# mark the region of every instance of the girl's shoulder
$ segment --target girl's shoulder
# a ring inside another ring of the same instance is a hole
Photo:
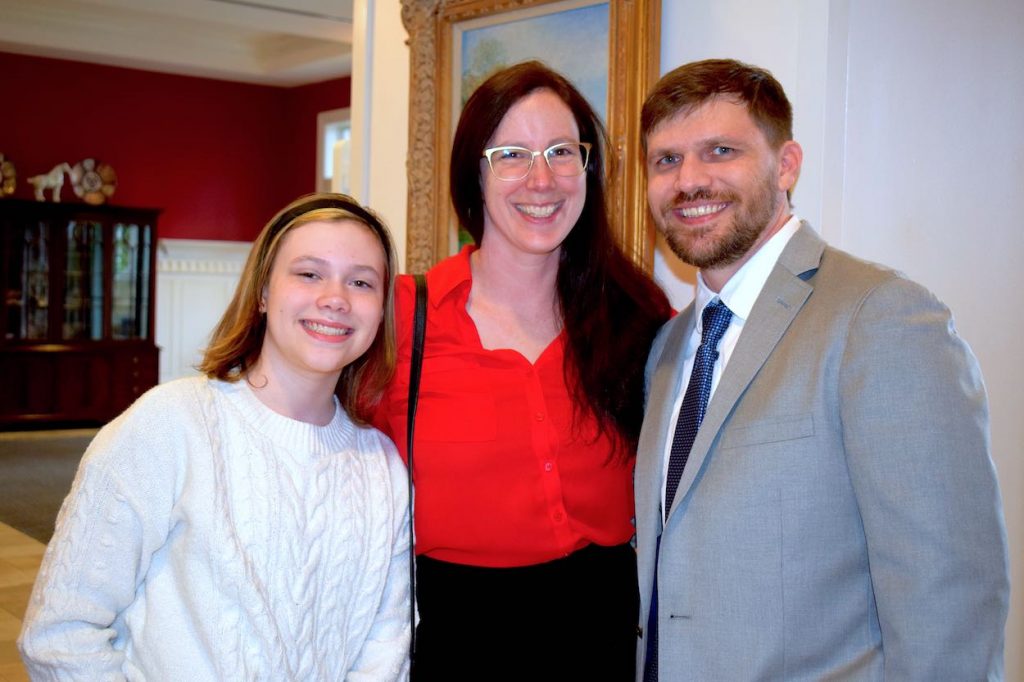
[[[203,375],[172,380],[158,385],[148,390],[121,414],[102,428],[96,438],[139,440],[143,442],[158,442],[161,438],[180,439],[193,429],[189,426],[201,424],[204,403],[212,399],[211,380]]]
[[[178,378],[161,383],[146,391],[137,401],[133,408],[137,405],[142,409],[152,409],[165,407],[170,404],[195,400],[203,394],[212,390],[211,384],[217,381],[202,375]]]
[[[203,416],[202,395],[209,390],[207,377],[195,377],[165,382],[147,391],[120,415],[100,429],[87,449],[81,463],[82,467],[96,472],[104,471],[122,476],[132,475],[134,480],[144,480],[152,477],[172,480],[174,471],[182,465],[183,453],[194,450],[196,445],[204,445],[207,439]]]

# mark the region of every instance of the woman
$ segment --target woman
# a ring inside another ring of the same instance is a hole
[[[507,68],[485,81],[468,100],[455,133],[450,174],[451,197],[461,224],[477,242],[429,271],[425,352],[415,428],[416,543],[419,620],[414,674],[421,679],[632,679],[637,635],[637,592],[632,533],[632,466],[642,417],[644,365],[652,338],[671,312],[664,294],[624,256],[611,237],[605,197],[605,133],[586,99],[563,77],[535,61]],[[412,277],[398,280],[399,364],[374,420],[404,451],[414,291]]]
[[[19,643],[30,674],[36,679],[223,680],[334,680],[363,675],[363,679],[392,680],[406,675],[409,634],[408,527],[405,470],[391,442],[365,423],[356,406],[358,385],[374,397],[389,379],[394,365],[391,282],[395,267],[391,240],[380,219],[346,196],[322,194],[306,196],[289,205],[266,226],[253,246],[232,302],[215,331],[200,368],[204,376],[176,380],[154,388],[98,433],[85,455],[43,561]]]

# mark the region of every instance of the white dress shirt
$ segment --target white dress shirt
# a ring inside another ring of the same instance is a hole
[[[788,242],[798,229],[801,221],[793,214],[782,228],[758,249],[753,255],[726,283],[718,294],[710,290],[704,280],[702,274],[698,273],[696,297],[694,302],[696,325],[686,344],[682,382],[676,397],[673,411],[672,434],[675,430],[681,407],[694,365],[696,352],[702,337],[702,315],[705,307],[718,298],[732,311],[732,318],[718,345],[719,356],[714,365],[711,388],[712,398],[721,376],[735,348],[745,323],[767,279]],[[662,506],[664,507],[668,466],[673,438],[668,438],[663,456],[663,471],[661,491]]]

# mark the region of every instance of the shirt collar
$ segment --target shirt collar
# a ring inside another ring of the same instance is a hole
[[[777,261],[788,242],[800,227],[801,222],[797,215],[792,215],[782,228],[758,249],[724,285],[721,292],[717,294],[709,289],[700,273],[697,278],[697,290],[695,300],[696,309],[698,313],[696,317],[698,332],[702,333],[701,315],[705,306],[717,297],[721,299],[739,321],[745,321],[749,316],[754,304]]]
[[[471,285],[472,277],[470,262],[470,254],[478,248],[475,244],[465,244],[456,256],[444,260],[429,271],[428,276],[429,281],[428,296],[435,309],[442,300],[457,290],[463,285]]]

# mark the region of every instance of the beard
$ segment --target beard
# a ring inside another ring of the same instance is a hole
[[[779,207],[780,199],[773,178],[767,175],[759,179],[752,194],[745,200],[733,192],[714,193],[706,189],[699,189],[692,193],[681,192],[661,210],[657,221],[672,251],[684,262],[701,269],[719,268],[735,262],[748,253],[769,226]],[[733,202],[738,208],[730,224],[723,226],[714,222],[696,232],[683,227],[674,227],[672,211],[679,204],[695,201]]]

